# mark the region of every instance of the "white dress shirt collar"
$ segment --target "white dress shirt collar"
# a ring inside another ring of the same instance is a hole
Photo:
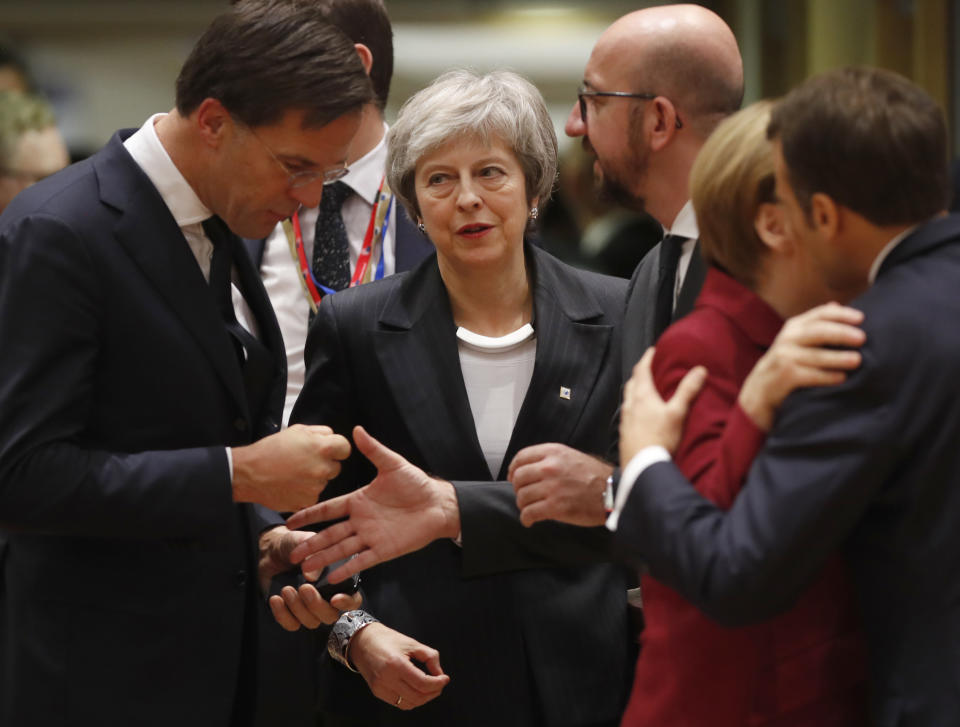
[[[349,166],[349,171],[342,181],[349,185],[354,192],[372,206],[376,201],[377,193],[384,175],[387,153],[386,135],[388,127],[384,122],[384,134],[380,141],[372,150]]]
[[[172,160],[157,136],[155,122],[166,114],[159,113],[152,116],[133,134],[124,142],[124,146],[154,185],[179,226],[182,227],[201,222],[212,216],[212,212],[204,205]]]
[[[670,228],[665,229],[665,235],[678,235],[695,241],[699,236],[699,234],[696,217],[692,201],[688,200],[681,209],[675,218]]]
[[[890,240],[883,248],[875,259],[868,273],[868,281],[870,285],[874,284],[880,268],[885,260],[900,242],[916,230],[919,225],[915,225],[900,233]]]

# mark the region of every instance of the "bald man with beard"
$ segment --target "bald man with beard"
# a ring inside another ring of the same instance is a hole
[[[697,245],[698,229],[688,190],[689,173],[698,151],[720,121],[739,109],[743,94],[743,67],[736,39],[727,24],[715,13],[698,5],[682,4],[654,7],[632,12],[615,21],[599,38],[586,65],[583,81],[565,127],[568,136],[581,137],[584,148],[595,157],[594,170],[600,193],[630,209],[649,213],[664,226],[665,238],[644,257],[633,274],[628,291],[622,348],[622,373],[625,381],[645,350],[655,342],[670,323],[691,311],[707,271]],[[516,488],[522,523],[529,525],[549,518],[584,526],[603,525],[617,482],[613,466],[561,444],[549,442],[519,451],[507,475]]]

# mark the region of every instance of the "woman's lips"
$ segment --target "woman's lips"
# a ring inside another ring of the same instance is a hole
[[[481,236],[491,229],[493,226],[479,223],[475,223],[471,224],[465,225],[458,229],[457,234],[466,237],[474,238]]]

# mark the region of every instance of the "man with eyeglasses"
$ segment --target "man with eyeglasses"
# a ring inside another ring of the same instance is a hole
[[[257,624],[270,576],[290,567],[288,553],[307,533],[289,533],[276,513],[312,504],[349,452],[349,443],[323,426],[279,429],[286,378],[281,333],[256,270],[235,235],[263,237],[298,208],[318,205],[325,180],[341,175],[365,105],[373,98],[370,83],[353,43],[308,4],[275,3],[236,8],[214,20],[191,51],[176,82],[176,109],[150,118],[138,131],[121,131],[98,154],[22,191],[0,216],[0,525],[9,533],[0,632],[0,724],[253,725],[258,677]],[[307,618],[332,622],[339,612],[323,600],[302,603]],[[297,687],[310,696],[316,688],[306,669]],[[354,608],[356,599],[340,595],[332,603]],[[271,724],[271,704],[263,704],[264,723]],[[230,293],[236,287],[244,305],[234,306]]]
[[[278,224],[267,238],[244,240],[259,270],[281,327],[287,356],[288,378],[283,420],[286,424],[305,377],[304,348],[309,323],[322,297],[343,288],[378,279],[410,269],[434,251],[432,242],[415,226],[384,180],[387,150],[384,114],[392,79],[394,55],[391,23],[383,0],[313,0],[318,11],[355,43],[373,85],[375,97],[364,109],[358,132],[349,150],[349,171],[343,169],[337,180],[329,179],[320,205],[299,208],[290,219]],[[264,0],[238,0],[255,4]]]
[[[568,136],[582,138],[583,147],[595,157],[594,171],[600,192],[628,208],[647,212],[664,226],[665,238],[641,260],[630,281],[622,346],[622,370],[625,381],[641,356],[671,322],[691,311],[707,270],[697,248],[698,230],[688,191],[688,176],[697,153],[716,125],[739,108],[743,94],[743,67],[736,40],[728,25],[712,11],[694,4],[648,7],[619,18],[599,38],[586,65],[583,81],[565,127]],[[617,484],[613,466],[553,442],[519,451],[511,465],[509,477],[516,487],[522,522],[528,525],[550,518],[581,525],[603,524]]]
[[[0,95],[0,213],[14,197],[25,188],[65,167],[70,161],[64,141],[56,125],[52,109],[45,101],[30,94],[14,91],[2,91]]]

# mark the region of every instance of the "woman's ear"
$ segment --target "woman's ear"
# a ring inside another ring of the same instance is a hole
[[[782,254],[787,254],[792,251],[793,239],[788,233],[786,219],[784,211],[780,205],[773,203],[762,203],[757,210],[754,222],[754,228],[758,236],[765,246],[772,251]]]

